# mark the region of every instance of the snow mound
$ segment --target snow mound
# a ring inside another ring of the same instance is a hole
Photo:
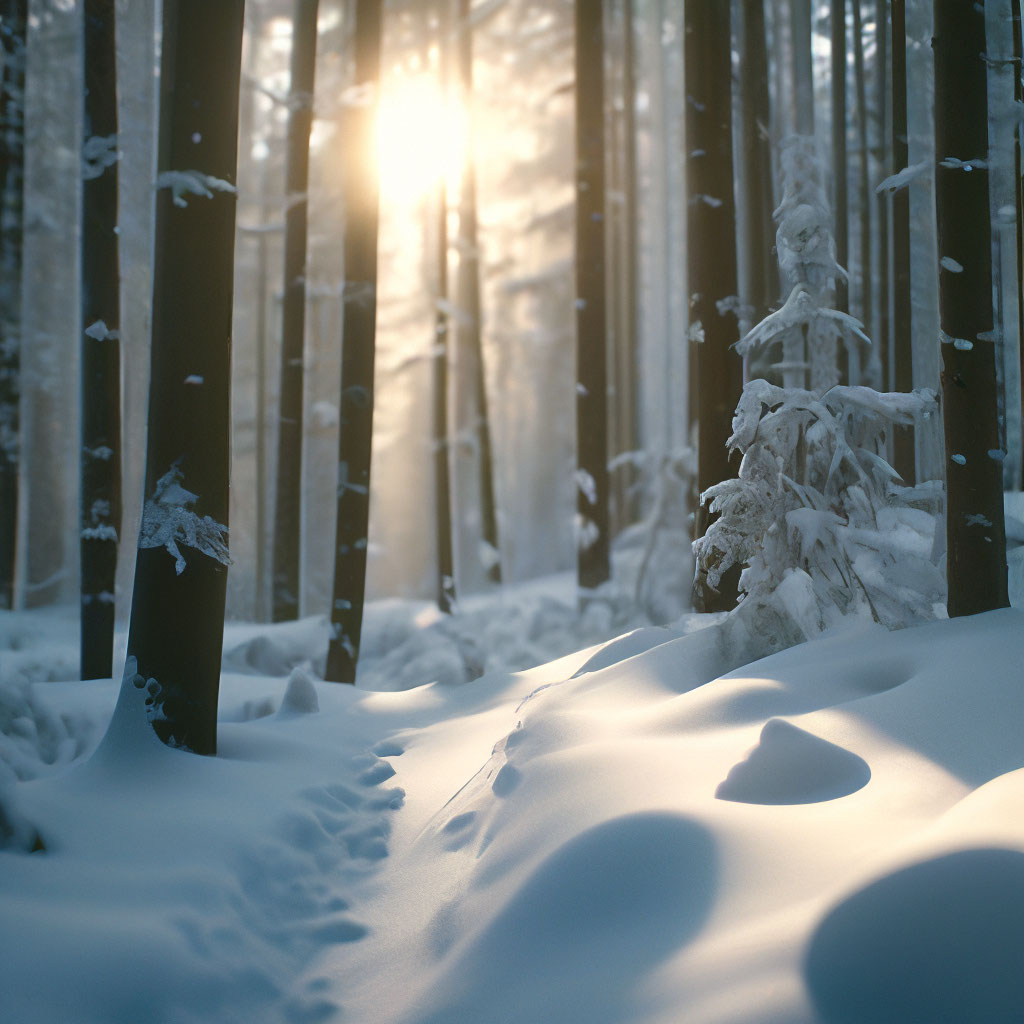
[[[715,796],[719,799],[738,802],[769,805],[814,803],[844,797],[860,789],[869,782],[871,775],[870,767],[861,757],[839,746],[803,730],[782,719],[772,718],[763,726],[758,744],[745,759],[733,767],[726,778],[716,789]]]
[[[849,896],[828,914],[813,935],[805,961],[806,980],[823,1024],[906,1024],[915,1020],[932,1024],[964,1024],[970,1020],[992,1024],[1012,1024],[1021,1020],[1024,991],[1024,853],[1012,849],[984,848],[958,851],[899,869]]]
[[[315,713],[319,711],[319,701],[315,685],[308,672],[298,666],[291,672],[278,714],[283,715],[290,715]]]
[[[693,819],[669,813],[637,813],[614,818],[579,833],[541,862],[484,931],[452,964],[442,985],[445,996],[414,1015],[415,1024],[452,1024],[457,1021],[585,1021],[604,1024],[629,1020],[633,988],[646,973],[698,933],[713,903],[717,877],[715,843],[709,831]],[[509,987],[508,977],[528,978],[530,983]],[[495,1016],[494,993],[501,992],[500,1018]]]

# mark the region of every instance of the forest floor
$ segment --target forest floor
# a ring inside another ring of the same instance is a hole
[[[14,1024],[334,1024],[851,1024],[1018,1021],[1024,1006],[1024,701],[1024,611],[1010,609],[893,632],[862,622],[747,666],[732,665],[721,617],[688,616],[668,628],[647,627],[517,672],[512,621],[544,623],[558,580],[520,600],[465,610],[505,629],[510,667],[482,645],[484,676],[462,685],[450,650],[459,639],[430,640],[429,608],[390,602],[370,609],[367,675],[356,688],[323,683],[314,672],[325,625],[318,618],[283,627],[233,626],[227,630],[217,758],[199,758],[152,743],[101,743],[119,689],[112,681],[75,681],[75,627],[69,610],[0,615],[0,818],[13,845],[0,853],[0,1016]],[[388,691],[381,682],[417,658],[420,670],[449,666],[452,679]],[[562,625],[562,644],[581,641]]]

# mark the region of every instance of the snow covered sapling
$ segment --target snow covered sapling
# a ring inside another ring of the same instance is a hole
[[[779,224],[776,239],[780,270],[792,289],[783,307],[760,322],[738,342],[736,348],[744,357],[781,343],[782,359],[773,365],[786,387],[807,387],[820,392],[838,382],[836,351],[840,341],[852,351],[855,337],[868,342],[860,323],[854,318],[828,305],[837,281],[846,278],[846,272],[836,261],[829,203],[823,187],[814,139],[806,136],[793,136],[782,145],[781,156],[783,198],[774,215]]]
[[[720,516],[694,547],[699,566],[713,586],[732,564],[746,564],[740,578],[743,611],[756,631],[784,645],[815,635],[847,614],[863,611],[891,629],[934,617],[933,604],[943,598],[943,577],[932,558],[935,517],[942,499],[938,481],[906,488],[883,457],[885,432],[894,425],[905,425],[933,416],[937,405],[933,391],[880,394],[867,387],[834,387],[821,396],[801,389],[784,389],[757,379],[746,386],[735,415],[729,447],[743,453],[738,477],[713,486],[702,496]]]
[[[742,565],[740,615],[762,653],[811,637],[847,614],[863,611],[890,629],[933,617],[933,604],[943,599],[943,577],[933,558],[936,518],[941,506],[941,485],[936,481],[908,488],[886,460],[887,438],[895,426],[916,426],[934,417],[937,397],[929,390],[883,395],[867,387],[835,386],[837,345],[841,341],[853,352],[856,339],[869,342],[858,320],[829,306],[830,293],[845,272],[836,262],[827,204],[812,140],[796,136],[782,150],[784,197],[777,211],[779,267],[793,285],[788,300],[741,339],[736,348],[746,354],[781,343],[783,358],[776,366],[786,387],[755,379],[745,386],[734,420],[728,447],[743,454],[738,476],[711,487],[701,497],[719,517],[694,547],[699,571],[713,587],[731,566]]]

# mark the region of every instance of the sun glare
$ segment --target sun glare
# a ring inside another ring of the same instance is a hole
[[[382,200],[392,203],[414,204],[435,189],[443,178],[452,188],[458,179],[465,134],[463,120],[457,106],[447,102],[432,75],[396,73],[384,82],[378,113],[378,156]]]

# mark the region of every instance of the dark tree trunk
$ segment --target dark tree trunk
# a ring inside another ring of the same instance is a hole
[[[867,98],[861,0],[852,0],[854,44],[853,49],[857,115],[858,166],[857,206],[859,217],[859,248],[860,318],[869,331],[872,320],[871,218],[870,213],[872,198],[870,183]],[[850,383],[864,383],[859,379]]]
[[[742,391],[742,360],[731,348],[738,336],[735,306],[737,287],[736,229],[733,190],[730,7],[727,3],[688,4],[685,9],[686,133],[688,208],[687,240],[691,335],[696,353],[695,375],[698,386],[698,492],[736,474],[725,447],[731,432],[732,414]],[[736,604],[738,572],[725,575],[716,593],[698,578],[695,595],[698,608],[704,611],[728,610]],[[705,505],[701,504],[696,515],[695,536],[702,537],[711,521]],[[721,306],[733,296],[732,309]]]
[[[741,100],[743,181],[744,185],[744,215],[740,226],[743,250],[746,257],[746,274],[741,297],[754,324],[767,316],[770,305],[778,296],[779,286],[777,262],[772,255],[774,241],[771,142],[769,131],[771,120],[767,51],[765,33],[764,0],[743,0]]]
[[[24,116],[27,10],[27,0],[3,0],[0,10],[0,40],[4,49],[2,82],[0,86],[0,609],[12,609],[15,598],[15,584],[20,447],[20,418],[19,411],[22,321],[21,298],[24,172]]]
[[[436,249],[437,275],[433,361],[433,436],[437,562],[436,598],[439,609],[446,614],[454,612],[456,597],[452,530],[449,427],[449,394],[448,379],[450,323],[449,315],[448,236],[448,195],[447,182],[443,174],[439,181],[436,200]],[[437,2],[439,60],[442,83],[447,96],[450,22],[448,0]],[[460,26],[460,30],[468,31],[468,27]]]
[[[81,264],[81,397],[80,512],[81,604],[80,664],[82,679],[105,678],[112,676],[115,581],[122,507],[121,482],[120,351],[118,212],[116,52],[114,0],[84,0],[84,93]]]
[[[316,53],[318,0],[296,0],[294,7],[285,176],[286,204],[284,247],[284,273],[277,468],[272,595],[272,619],[277,622],[297,619],[300,602],[300,559],[302,459],[304,424],[303,394],[304,380],[304,343],[306,288],[307,200],[310,131],[312,124]]]
[[[459,317],[456,326],[456,344],[458,352],[467,354],[465,362],[473,368],[473,386],[476,408],[475,432],[479,459],[481,537],[488,551],[489,563],[486,567],[486,576],[491,582],[500,583],[503,577],[500,553],[500,538],[494,482],[493,453],[481,328],[480,278],[477,220],[476,178],[471,146],[466,146],[459,205],[459,259],[457,284]],[[458,69],[464,103],[469,104],[473,93],[473,41],[469,0],[458,0]]]
[[[145,504],[135,574],[128,654],[136,658],[140,675],[157,681],[164,713],[153,725],[162,740],[204,754],[214,754],[226,583],[230,421],[230,374],[237,139],[243,0],[164,0],[160,90],[160,127]]]
[[[607,339],[605,292],[606,257],[605,242],[604,67],[603,4],[598,0],[575,0],[576,200],[576,310],[577,356],[576,419],[577,438],[577,580],[581,592],[595,589],[610,578],[609,481],[607,466]]]
[[[894,373],[892,384],[895,391],[908,392],[913,389],[912,328],[910,281],[910,223],[909,190],[905,187],[894,191],[892,199],[893,263],[893,307],[892,336]],[[908,166],[909,155],[907,109],[905,0],[892,0],[892,169],[895,174]],[[913,430],[908,427],[894,427],[894,467],[908,485],[916,482],[916,460]]]
[[[846,8],[845,0],[831,0],[831,110],[834,231],[837,263],[844,269],[849,269],[848,252],[849,225],[848,202],[846,69],[847,71]],[[844,312],[848,310],[848,282],[840,276],[837,280],[834,307]],[[849,383],[846,345],[841,344],[839,354],[841,383]]]
[[[997,413],[998,390],[992,304],[991,238],[988,183],[987,85],[985,15],[982,3],[934,1],[936,204],[939,256],[945,261],[955,261],[961,269],[941,264],[939,275],[943,411],[947,461],[947,607],[950,617],[971,614],[1008,605],[1000,443]]]
[[[793,102],[796,115],[796,133],[804,135],[814,135],[814,106],[812,44],[812,23],[811,0],[791,0],[791,34],[793,53]]]
[[[446,614],[454,612],[456,596],[453,555],[450,470],[449,459],[448,403],[449,317],[447,312],[448,274],[447,188],[442,180],[437,197],[437,290],[438,302],[435,315],[433,366],[433,434],[435,481],[435,513],[437,556],[437,578],[436,597],[439,609]]]
[[[892,376],[890,372],[890,299],[889,222],[890,194],[884,189],[876,198],[878,206],[878,327],[875,342],[881,367],[881,391],[892,391]],[[890,173],[888,157],[889,147],[888,119],[887,115],[889,86],[888,61],[888,13],[886,0],[876,0],[875,10],[876,30],[876,99],[878,123],[878,165],[882,172],[880,178]]]
[[[1016,222],[1016,267],[1019,365],[1019,392],[1024,400],[1024,160],[1022,156],[1022,125],[1018,118],[1014,131],[1014,183]],[[1019,112],[1024,101],[1024,44],[1022,40],[1022,16],[1020,0],[1011,0],[1014,67],[1014,98]],[[1022,427],[1021,464],[1018,468],[1018,479],[1024,489],[1024,415],[1022,415]]]
[[[328,650],[325,679],[354,684],[364,609],[373,421],[377,262],[378,186],[374,146],[377,85],[379,78],[382,4],[377,0],[356,0],[353,33],[355,49],[355,83],[372,97],[369,102],[349,106],[346,112],[346,156],[343,178],[345,204],[344,255],[345,269],[335,564],[331,613],[332,635]]]
[[[623,0],[621,10],[621,114],[615,118],[616,132],[613,141],[613,155],[617,176],[616,187],[621,195],[621,202],[616,205],[616,265],[610,269],[612,293],[618,297],[614,344],[615,360],[614,387],[614,450],[618,453],[634,451],[639,445],[637,391],[640,369],[637,251],[638,213],[637,182],[636,90],[634,20],[635,14],[632,0]],[[628,459],[616,475],[614,488],[616,521],[614,527],[617,532],[637,520],[639,509],[634,491],[636,471],[632,463]]]

